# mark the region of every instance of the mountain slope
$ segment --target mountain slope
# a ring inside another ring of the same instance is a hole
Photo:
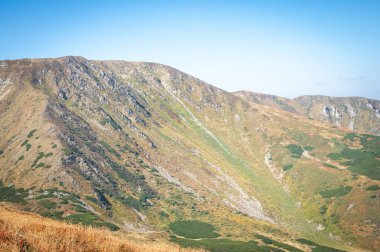
[[[234,94],[248,101],[287,111],[303,115],[309,118],[331,123],[336,126],[340,126],[355,130],[364,131],[373,134],[380,135],[380,101],[361,97],[339,97],[317,96],[302,96],[292,99],[246,91],[239,91]]]
[[[23,251],[81,251],[102,251],[109,252],[113,251],[118,252],[122,251],[127,252],[149,251],[153,252],[182,251],[204,251],[202,250],[182,249],[177,245],[166,243],[163,241],[156,241],[138,240],[132,236],[130,237],[124,234],[115,233],[105,230],[98,230],[81,226],[71,225],[47,219],[34,214],[16,211],[12,208],[0,206],[0,251],[14,252]]]
[[[264,235],[300,249],[307,249],[311,245],[297,237],[307,238],[321,244],[348,250],[362,248],[379,249],[379,190],[365,190],[371,186],[375,189],[379,182],[379,139],[374,136],[354,134],[299,115],[249,102],[170,67],[158,64],[117,61],[92,61],[79,57],[66,57],[56,59],[29,59],[3,62],[0,72],[0,136],[0,176],[2,181],[0,199],[4,201],[13,201],[18,208],[39,213],[56,219],[136,232],[160,234],[163,229],[171,234],[172,240],[183,245],[205,246],[211,249],[215,236],[212,231],[201,238],[205,244],[193,239],[191,234],[184,235],[178,223],[182,223],[183,228],[211,224],[218,236],[228,241],[249,240],[259,249],[267,250],[258,237]]]

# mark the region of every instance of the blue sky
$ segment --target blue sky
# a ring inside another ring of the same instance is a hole
[[[360,0],[320,0],[286,1],[281,0],[241,1],[92,1],[57,0],[53,1],[10,1],[0,0],[0,59],[59,57],[67,55],[79,55],[91,59],[120,59],[130,61],[150,61],[170,65],[228,91],[245,90],[274,94],[287,97],[294,97],[306,94],[317,94],[337,96],[363,96],[380,100],[380,1]]]

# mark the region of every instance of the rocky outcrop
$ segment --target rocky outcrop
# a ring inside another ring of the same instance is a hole
[[[338,97],[316,96],[304,96],[293,99],[294,101],[301,105],[305,111],[298,109],[299,113],[308,117],[331,123],[337,126],[340,126],[348,128],[352,130],[366,131],[366,132],[378,135],[380,134],[380,101],[359,97]]]
[[[112,180],[106,172],[105,173],[99,164],[106,163],[100,156],[95,154],[102,148],[97,144],[98,140],[95,133],[92,130],[90,125],[67,109],[64,105],[52,101],[48,103],[44,116],[53,121],[58,128],[58,135],[64,145],[66,145],[67,150],[62,157],[62,162],[66,167],[70,167],[78,172],[86,179],[102,185],[110,190],[115,190],[116,182]]]

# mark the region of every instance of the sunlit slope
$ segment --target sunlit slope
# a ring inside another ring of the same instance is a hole
[[[107,230],[67,224],[60,222],[47,219],[30,213],[20,212],[8,207],[0,206],[0,251],[8,252],[19,251],[52,251],[82,251],[127,252],[149,251],[153,252],[182,251],[203,251],[205,250],[185,249],[181,248],[177,245],[168,243],[162,240],[156,241],[150,241],[119,233],[113,233]]]

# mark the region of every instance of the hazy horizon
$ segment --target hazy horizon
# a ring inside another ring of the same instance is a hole
[[[227,91],[246,90],[292,98],[303,95],[360,96],[380,100],[380,52],[378,42],[380,38],[380,2],[374,1],[334,1],[212,1],[208,2],[196,1],[143,1],[139,2],[109,1],[56,1],[52,2],[38,1],[4,1],[0,2],[2,18],[1,26],[0,59],[37,58],[52,58],[71,55],[82,56],[89,59],[106,60],[147,61],[159,63],[171,66]]]

